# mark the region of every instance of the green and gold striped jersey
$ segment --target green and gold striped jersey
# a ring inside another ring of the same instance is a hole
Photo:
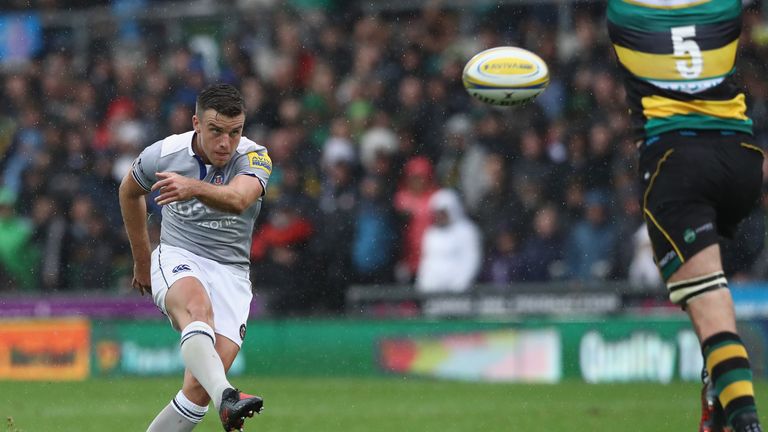
[[[752,121],[747,117],[745,97],[733,83],[736,54],[741,27],[741,0],[609,0],[607,13],[609,34],[625,77],[627,95],[635,131],[641,138],[679,129],[710,129],[731,130],[752,133]]]

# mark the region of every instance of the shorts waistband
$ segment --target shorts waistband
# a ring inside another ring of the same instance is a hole
[[[743,132],[731,130],[709,130],[705,129],[699,130],[690,130],[682,129],[673,131],[665,132],[661,134],[646,137],[637,141],[635,145],[639,148],[643,146],[650,146],[657,142],[664,136],[675,135],[685,137],[710,136],[736,136],[734,135],[744,134]]]
[[[157,247],[158,251],[161,247],[164,250],[174,250],[178,253],[194,256],[196,259],[224,267],[233,274],[246,279],[250,279],[250,269],[235,264],[218,262],[202,256],[186,249],[177,246],[173,246],[165,243],[162,243]]]

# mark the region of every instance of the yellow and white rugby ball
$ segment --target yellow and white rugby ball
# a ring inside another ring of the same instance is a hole
[[[484,103],[501,106],[516,106],[524,104],[532,100],[544,91],[549,82],[549,71],[545,62],[537,55],[523,48],[505,46],[493,48],[480,52],[469,60],[463,71],[463,85],[472,96]]]

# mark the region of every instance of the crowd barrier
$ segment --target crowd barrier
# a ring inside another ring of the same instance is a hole
[[[501,291],[482,286],[465,295],[420,296],[410,287],[353,287],[349,292],[347,317],[328,318],[276,319],[268,314],[268,298],[255,297],[243,347],[230,373],[234,374],[306,376],[414,376],[472,381],[553,383],[562,380],[581,380],[592,383],[636,381],[667,382],[674,380],[698,381],[702,363],[698,342],[684,313],[667,302],[662,291],[637,291],[622,285],[530,286],[523,289]],[[179,375],[184,368],[178,351],[178,335],[147,298],[135,296],[113,298],[79,296],[38,298],[5,298],[0,300],[0,379],[29,380],[79,380],[95,377]],[[741,335],[747,345],[756,377],[768,378],[768,285],[760,284],[734,284],[732,291]]]
[[[243,348],[231,373],[269,376],[363,376],[402,375],[471,381],[552,383],[574,379],[594,383],[641,381],[666,383],[675,380],[698,381],[702,363],[698,342],[683,314],[678,317],[616,317],[570,320],[549,319],[513,321],[442,320],[424,319],[390,320],[337,319],[255,320],[249,323]],[[27,380],[80,380],[93,377],[179,375],[183,369],[178,350],[178,334],[163,320],[92,320],[81,318],[51,318],[47,319],[0,319],[0,379]],[[749,350],[756,376],[765,379],[768,347],[768,320],[740,320],[739,328]]]

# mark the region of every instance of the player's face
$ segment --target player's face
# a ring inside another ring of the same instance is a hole
[[[240,141],[245,118],[244,113],[234,117],[228,117],[219,113],[212,109],[207,109],[200,115],[193,115],[193,125],[198,137],[198,142],[197,151],[205,163],[218,167],[226,165],[232,157]]]

